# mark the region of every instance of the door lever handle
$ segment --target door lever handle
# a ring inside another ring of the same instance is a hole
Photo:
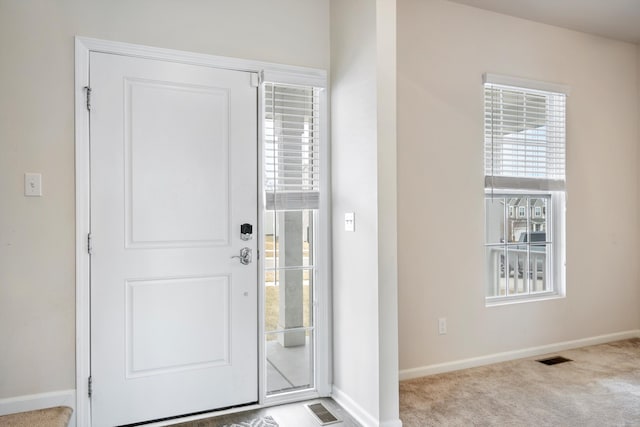
[[[241,264],[246,265],[250,264],[252,261],[252,249],[248,248],[249,247],[245,247],[240,250],[240,255],[233,256],[230,258],[236,258],[240,259]]]

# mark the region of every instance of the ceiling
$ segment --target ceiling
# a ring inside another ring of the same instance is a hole
[[[534,21],[629,42],[640,44],[640,0],[449,0],[454,2]]]

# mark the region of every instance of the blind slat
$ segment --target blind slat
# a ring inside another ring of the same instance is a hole
[[[267,83],[264,86],[264,124],[265,134],[264,139],[266,208],[270,210],[301,209],[317,209],[319,204],[320,174],[320,110],[318,88]]]
[[[485,94],[484,134],[485,156],[485,186],[503,188],[543,190],[558,190],[564,188],[565,174],[565,127],[566,95],[562,93],[523,89],[486,83],[484,88]]]

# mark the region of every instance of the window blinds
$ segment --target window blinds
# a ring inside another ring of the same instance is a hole
[[[485,187],[552,191],[557,190],[564,190],[565,176],[565,142],[566,94],[562,93],[497,84],[492,82],[486,82],[484,88],[484,111]]]
[[[264,88],[264,142],[265,206],[269,210],[319,209],[320,174],[320,144],[319,89],[312,87],[265,83]]]

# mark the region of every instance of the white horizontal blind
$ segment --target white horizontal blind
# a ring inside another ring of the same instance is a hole
[[[265,202],[267,210],[318,209],[319,205],[320,177],[320,122],[319,89],[312,87],[264,83],[264,146]]]
[[[565,174],[566,116],[566,95],[562,93],[495,84],[496,83],[484,83],[484,111],[485,187],[542,190],[564,190]]]

